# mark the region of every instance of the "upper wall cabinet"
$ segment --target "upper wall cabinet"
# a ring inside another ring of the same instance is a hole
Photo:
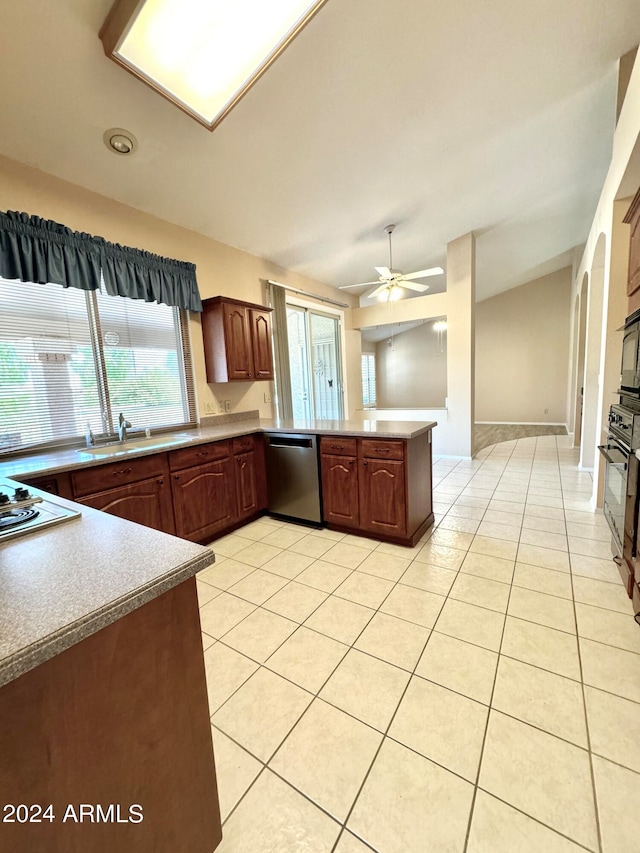
[[[640,287],[640,191],[639,189],[623,221],[630,224],[630,243],[629,268],[627,294],[629,297],[636,292]]]
[[[264,306],[218,296],[203,301],[202,323],[207,379],[209,383],[221,383],[233,381],[273,380],[273,367],[271,347],[271,333],[270,308]]]

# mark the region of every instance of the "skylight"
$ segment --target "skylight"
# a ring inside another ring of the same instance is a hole
[[[116,0],[100,33],[107,55],[136,75],[210,129],[215,127],[323,4],[327,0],[276,0],[270,3],[263,0],[143,0],[137,4],[127,0]]]

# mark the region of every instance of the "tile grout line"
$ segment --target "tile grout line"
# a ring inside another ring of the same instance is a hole
[[[603,847],[602,830],[600,820],[600,812],[597,793],[592,749],[591,746],[591,737],[587,707],[586,691],[585,687],[581,645],[578,623],[572,567],[572,556],[570,551],[569,557],[570,575],[570,579],[572,591],[572,602],[575,624],[576,622],[576,641],[582,698],[584,718],[588,752],[590,777],[592,790],[594,814],[599,852],[603,853]],[[564,491],[563,493],[563,506],[564,504]]]
[[[478,789],[488,732],[489,724],[493,707],[493,700],[500,664],[500,651],[502,647],[513,583],[513,575],[515,575],[515,560],[514,563],[514,571],[512,575],[512,582],[510,585],[501,634],[500,641],[497,652],[496,667],[491,691],[482,741],[469,813],[463,851],[467,853],[473,820]],[[512,453],[509,458],[511,460]]]
[[[389,590],[387,594],[377,608],[371,608],[374,612],[370,619],[368,621],[363,627],[358,635],[348,646],[347,652],[336,665],[320,688],[318,692],[313,697],[311,701],[301,716],[296,722],[291,730],[287,734],[283,740],[276,749],[269,759],[270,762],[281,747],[284,742],[289,736],[293,730],[304,716],[313,702],[315,698],[320,698],[318,694],[322,689],[333,673],[341,663],[344,658],[348,652],[348,650],[353,649],[369,656],[377,659],[384,663],[393,666],[397,666],[389,661],[382,658],[378,658],[377,655],[359,649],[355,649],[355,645],[362,634],[367,628],[372,619],[374,618],[377,613],[385,613],[381,609],[385,602],[389,596],[398,585],[401,585],[415,590],[419,590],[427,592],[431,595],[441,595],[438,593],[433,593],[428,590],[423,590],[419,587],[412,587],[408,584],[402,584],[402,578],[411,567],[415,565],[422,568],[427,568],[430,564],[425,564],[419,561],[414,557],[409,564],[403,573],[396,581],[392,581],[392,586]],[[421,659],[433,633],[442,633],[435,630],[435,626],[437,623],[438,618],[441,613],[445,603],[450,597],[454,600],[460,600],[454,598],[451,594],[451,586],[449,592],[444,596],[439,596],[443,598],[443,603],[440,608],[438,614],[435,618],[434,627],[429,629],[429,633],[424,645],[422,651],[418,656],[415,664],[412,671],[410,672],[409,679],[389,723],[383,734],[381,742],[379,747],[375,755],[363,782],[358,792],[350,810],[347,817],[342,825],[336,841],[334,847],[339,843],[340,839],[346,830],[347,832],[346,825],[356,803],[359,797],[363,787],[376,760],[379,752],[386,738],[390,739],[397,743],[401,743],[400,742],[391,737],[388,733],[403,700],[407,689],[413,677],[417,675],[416,670],[420,660]],[[256,608],[262,608],[266,610],[265,604],[270,600],[270,598],[278,594],[281,590],[286,588],[292,582],[296,581],[296,577],[292,578],[286,578],[286,583],[281,589],[274,593],[260,605],[255,605],[251,613],[255,613]],[[291,635],[284,640],[272,653],[272,655],[276,653],[279,648],[286,642],[297,632],[299,628],[303,626],[306,623],[297,623],[297,626]],[[300,792],[306,799],[322,811],[327,814],[328,814],[325,809],[302,792]],[[454,576],[458,577],[462,574],[467,574],[463,572],[461,567],[456,570],[452,570],[448,567],[444,567],[443,566],[444,570],[451,571]],[[419,623],[415,623],[408,619],[404,619],[403,617],[397,616],[394,614],[385,614],[394,617],[392,618],[397,618],[407,622],[411,624],[421,625],[420,626],[425,628],[427,627]],[[403,744],[406,748],[429,761],[437,765],[439,762],[433,762],[433,759],[428,758],[410,747],[407,747]],[[531,463],[529,467],[529,483],[531,480],[532,472],[533,472],[535,464],[535,454],[532,458]],[[449,510],[448,510],[438,519],[437,523],[433,527],[433,531],[437,530],[443,519],[446,517]],[[473,479],[483,469],[481,464],[474,472],[467,483],[471,483]],[[327,593],[325,598],[315,609],[312,613],[316,610],[333,595],[335,594],[335,589],[332,593]],[[500,644],[500,650],[502,645],[502,639],[504,635],[505,626],[506,624],[507,612],[505,611],[504,615],[504,619],[502,632]],[[475,791],[478,786],[478,781],[481,767],[481,763],[482,759],[480,759],[476,780],[476,784],[474,790],[474,801],[475,799]],[[347,714],[362,724],[369,726],[369,724],[350,714],[342,709],[338,709]],[[480,521],[478,522],[478,526],[480,526],[481,521],[489,510],[489,505],[491,501],[490,499],[486,507],[483,511],[483,514]],[[344,583],[348,578],[352,577],[354,572],[359,570],[359,566],[354,569],[349,569],[349,574],[342,583]],[[262,775],[262,770],[268,766],[268,762],[266,763],[261,762],[260,759],[258,759],[263,766],[255,781]],[[492,692],[492,699],[495,688],[495,683],[496,685],[498,667],[496,665],[496,673],[494,677],[494,682]],[[510,589],[509,596],[510,596],[513,586],[518,586],[518,584],[514,584],[513,579],[513,572],[512,574],[512,580],[509,585]],[[246,794],[246,791],[244,795],[243,795],[228,816],[230,817],[231,813],[235,810]],[[258,669],[262,667],[267,668],[266,665],[267,661],[263,662],[265,663],[258,662]],[[261,567],[249,567],[252,572],[262,568],[265,571],[270,571]],[[297,791],[298,789],[294,786],[287,782],[287,780],[283,780],[287,785]],[[487,715],[487,725],[485,728],[485,739],[486,739],[487,728],[488,728],[489,712]],[[366,550],[368,554],[374,553],[377,549],[369,550],[371,549],[361,549]],[[451,773],[455,775],[460,775],[445,767],[444,769]],[[226,645],[223,641],[223,637],[227,634],[220,638],[215,638],[216,642],[221,641]],[[550,831],[553,831],[554,833],[562,835],[562,833],[559,833],[551,827],[549,827]],[[513,456],[514,450],[512,450],[508,458],[510,461]],[[469,552],[470,544],[465,550],[465,557]],[[359,604],[359,602],[355,602],[350,599],[342,599],[348,601],[355,604]],[[514,564],[514,570],[517,559],[517,549],[516,552],[516,558],[512,561]],[[541,822],[529,815],[526,816],[535,821],[541,823]],[[507,470],[508,461],[503,467],[503,471]],[[246,748],[239,744],[237,745],[244,750],[243,751],[247,752]],[[472,808],[470,816],[469,829],[471,825],[471,817],[473,810]],[[409,672],[404,667],[400,667],[404,672]],[[556,455],[556,465],[559,465],[557,454]],[[455,531],[453,532],[463,533],[469,531]],[[484,745],[485,741],[483,738],[482,752],[484,749]],[[279,776],[274,769],[270,771]],[[498,663],[501,653],[499,650],[498,655]],[[545,729],[538,729],[548,734]],[[340,540],[332,542],[337,545]],[[321,559],[321,557],[317,558],[314,558],[314,562],[317,560]],[[305,620],[311,617],[312,614],[309,614]],[[498,489],[498,485],[494,488],[494,492]],[[472,534],[472,542],[474,536],[480,534]],[[465,694],[457,694],[464,696],[469,699],[470,697],[465,696]],[[247,791],[251,788],[254,783],[252,783],[247,790]],[[236,649],[233,650],[241,654],[243,654]],[[515,807],[511,806],[512,808],[516,808],[516,812],[520,810]],[[439,528],[443,530],[447,530],[449,528]],[[491,608],[485,608],[493,612],[497,612],[491,610]],[[454,505],[456,504],[450,504],[449,509]],[[330,816],[333,821],[337,820],[331,816]],[[380,577],[375,575],[371,575],[371,577]],[[425,678],[422,676],[418,676],[420,679]],[[361,572],[361,574],[369,574],[365,572]],[[366,561],[366,557],[360,562],[364,562],[365,559]],[[454,471],[456,466],[450,470]],[[574,612],[575,610],[575,599],[574,601]],[[500,477],[497,484],[499,484],[501,477]],[[247,614],[246,618],[252,614]],[[315,629],[309,628],[307,630],[313,630]],[[240,624],[244,619],[237,623]],[[573,585],[573,576],[571,581]],[[533,728],[538,728],[537,726],[533,726]],[[515,720],[520,718],[514,717]],[[228,590],[220,590],[224,591],[228,592]],[[234,595],[234,593],[230,593],[228,594]],[[336,596],[336,598],[340,598],[340,596]],[[246,601],[244,598],[240,600]],[[551,628],[551,630],[559,630],[555,629]],[[431,679],[423,679],[429,681]],[[291,683],[295,685],[295,682],[291,682]],[[584,691],[584,683],[583,685],[583,693]],[[300,688],[300,685],[296,685],[296,686]],[[453,691],[451,692],[457,693],[457,691]],[[323,700],[321,701],[327,702],[327,700]],[[556,734],[552,736],[558,737]],[[558,739],[564,740],[564,738],[560,738]],[[567,741],[568,743],[572,743],[571,741]],[[544,668],[540,667],[539,668],[544,670]],[[230,738],[234,743],[233,738]],[[508,602],[507,604],[507,611],[508,609]],[[339,584],[336,589],[341,585]],[[616,611],[609,611],[612,612],[618,612]],[[331,636],[329,635],[322,635],[325,636]],[[223,733],[228,737],[230,736]],[[285,551],[289,549],[283,549]],[[378,553],[384,553],[383,551]],[[482,577],[481,575],[476,577]],[[309,588],[317,589],[313,587]],[[558,598],[562,598],[559,595]],[[479,604],[474,606],[480,606]],[[608,609],[607,607],[602,609]],[[281,615],[280,613],[275,615]],[[296,620],[290,620],[295,622]],[[569,633],[568,631],[563,633]],[[279,676],[285,678],[285,676]],[[438,685],[442,687],[444,685]],[[451,689],[450,687],[445,689]],[[607,690],[602,692],[608,692]],[[584,702],[584,696],[583,698],[583,704]],[[331,702],[326,704],[332,704]],[[443,766],[442,764],[437,766]],[[522,814],[526,814],[524,811]],[[424,547],[425,542],[422,546]],[[420,548],[417,553],[421,550]],[[286,577],[284,576],[278,576],[281,577]],[[464,603],[470,603],[468,602],[463,602]],[[533,623],[536,624],[541,624],[539,623]],[[550,627],[548,626],[542,626],[545,627]],[[466,641],[461,641],[462,642],[468,642]],[[438,683],[436,682],[430,682],[433,683]],[[616,694],[610,694],[613,695],[618,695]],[[249,752],[248,754],[253,755]],[[440,568],[439,566],[435,568]],[[543,566],[539,568],[544,568]],[[483,578],[486,580],[488,578]],[[548,594],[547,592],[543,594]],[[254,602],[249,602],[252,604]],[[286,616],[282,618],[287,618]],[[517,618],[516,616],[512,618]],[[230,631],[234,629],[229,629]],[[320,631],[316,633],[321,633]],[[331,639],[336,639],[332,637]],[[484,704],[483,702],[479,704]],[[336,705],[332,707],[337,707]],[[510,714],[506,716],[511,716]],[[459,778],[464,778],[463,776]],[[375,731],[379,730],[374,729]],[[491,580],[490,578],[487,580]],[[217,589],[219,588],[213,587]],[[559,674],[553,673],[557,675]],[[243,684],[247,682],[245,681]],[[537,440],[536,443],[537,446]],[[624,766],[625,765],[619,765]],[[547,826],[543,824],[542,825]]]

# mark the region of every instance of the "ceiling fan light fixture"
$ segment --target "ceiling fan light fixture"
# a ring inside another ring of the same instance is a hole
[[[261,0],[116,0],[99,33],[106,55],[211,130],[217,125],[324,4],[327,0],[280,0],[276,3],[266,3]]]
[[[388,290],[388,302],[396,301],[402,298],[402,293],[403,289],[400,285],[396,284],[392,284]]]

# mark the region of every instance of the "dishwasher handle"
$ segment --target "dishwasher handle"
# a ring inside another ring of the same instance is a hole
[[[313,437],[269,436],[268,437],[268,443],[270,447],[287,448],[313,448]]]

